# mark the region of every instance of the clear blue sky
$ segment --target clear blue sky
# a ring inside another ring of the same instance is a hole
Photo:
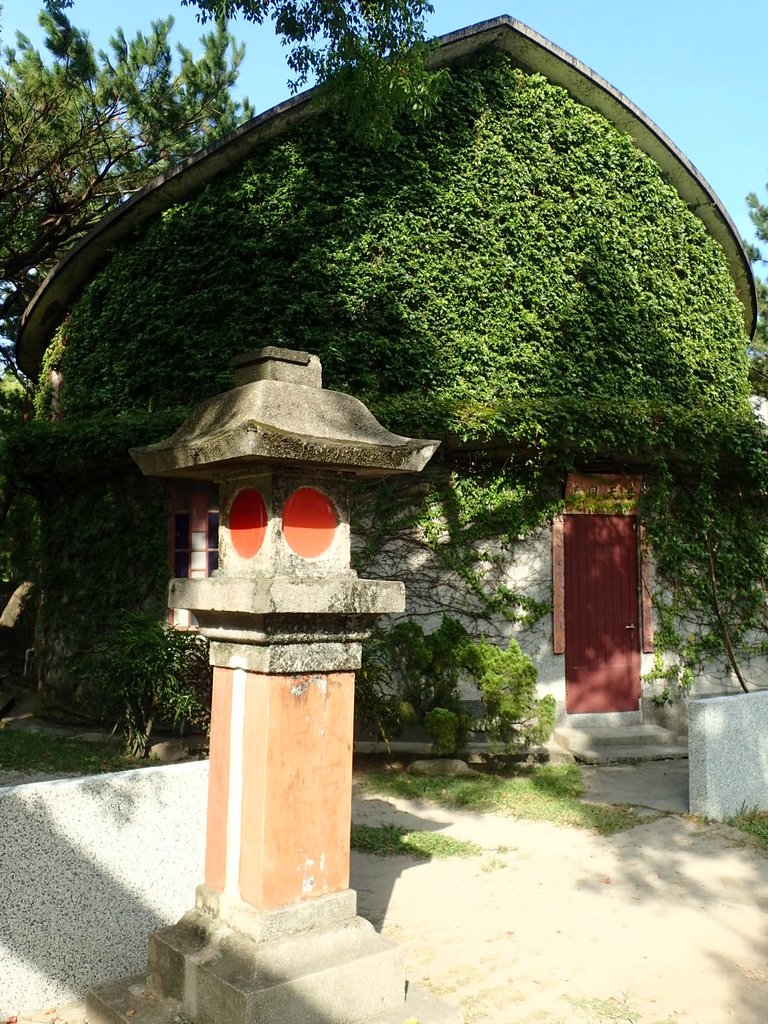
[[[436,36],[507,12],[583,61],[624,93],[665,131],[714,187],[744,237],[753,237],[744,197],[752,190],[768,202],[768,130],[764,127],[768,110],[768,1],[742,0],[727,5],[721,0],[646,0],[637,4],[623,0],[481,0],[434,0],[435,11],[427,27]],[[133,0],[126,4],[113,4],[105,0],[76,0],[70,16],[77,25],[88,30],[93,42],[101,47],[118,24],[131,36],[137,29],[148,28],[152,19],[171,14],[177,19],[173,36],[193,49],[201,30],[191,9],[182,7],[179,0]],[[258,28],[236,20],[231,28],[248,45],[240,86],[259,112],[287,97],[288,74],[283,51],[269,25]],[[20,29],[39,42],[35,0],[0,0],[3,8],[0,25],[4,44],[10,43]]]

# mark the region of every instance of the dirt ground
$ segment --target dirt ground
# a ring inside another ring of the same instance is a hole
[[[356,795],[353,804],[354,821],[367,824],[393,823],[473,840],[486,851],[477,858],[423,861],[353,853],[352,884],[358,891],[359,911],[403,948],[410,980],[431,990],[462,1009],[467,1024],[767,1024],[768,1012],[768,857],[754,851],[739,832],[720,825],[699,825],[683,814],[671,814],[609,838],[567,827],[457,812],[407,801]],[[83,1024],[82,1003],[19,1018],[19,1023]]]
[[[477,842],[487,850],[481,858],[421,861],[404,858],[384,859],[355,853],[352,884],[358,890],[360,911],[404,947],[410,978],[463,1009],[466,1024],[595,1024],[620,1021],[629,1024],[766,1024],[768,1013],[768,859],[745,844],[743,835],[722,825],[699,826],[685,816],[667,816],[610,838],[556,825],[458,813],[410,802],[357,799],[355,820],[371,824],[388,821],[410,827],[430,828]]]

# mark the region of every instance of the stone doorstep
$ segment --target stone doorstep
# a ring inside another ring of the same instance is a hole
[[[256,942],[192,911],[176,925],[154,933],[150,938],[149,973],[95,987],[86,997],[89,1024],[125,1024],[126,1018],[139,1024],[251,1024],[284,1021],[288,1024],[399,1024],[409,1016],[417,1016],[421,1024],[460,1024],[462,1016],[436,999],[406,988],[401,949],[375,932],[370,923],[356,916],[337,926],[267,942]],[[419,1013],[409,1011],[410,1002],[420,1003]]]
[[[633,725],[594,727],[564,725],[555,729],[553,736],[560,745],[572,750],[579,748],[601,748],[611,746],[648,746],[680,745],[677,736],[670,730],[653,724],[637,724]]]
[[[681,743],[675,733],[660,726],[649,724],[596,727],[583,727],[563,726],[556,729],[553,735],[553,740],[572,754],[577,761],[588,764],[630,764],[657,760],[686,758],[688,754],[687,744]]]
[[[571,751],[576,761],[586,764],[597,765],[628,764],[637,764],[650,761],[688,759],[688,746],[670,745],[656,745],[642,744],[621,746],[615,745],[594,748],[580,747],[573,748]]]

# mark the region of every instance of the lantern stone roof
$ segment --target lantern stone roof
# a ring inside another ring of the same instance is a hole
[[[130,451],[144,475],[212,479],[221,476],[231,477],[239,469],[252,474],[255,463],[314,467],[363,476],[377,476],[421,471],[441,442],[409,438],[387,431],[361,401],[345,393],[322,389],[320,359],[308,353],[268,346],[234,359],[237,387],[197,405],[174,435],[163,441]]]
[[[429,65],[439,68],[489,48],[507,53],[521,70],[539,74],[565,89],[579,102],[595,110],[632,138],[638,149],[653,159],[669,182],[724,250],[730,272],[744,310],[745,325],[751,337],[757,318],[756,290],[751,266],[737,228],[711,186],[667,136],[636,105],[586,65],[517,20],[505,15],[439,37]],[[22,316],[17,343],[17,360],[27,375],[35,376],[49,339],[79,294],[120,243],[134,234],[139,227],[171,206],[187,200],[211,180],[246,160],[260,146],[319,111],[316,90],[308,90],[262,113],[162,175],[109,214],[77,244],[46,277]]]

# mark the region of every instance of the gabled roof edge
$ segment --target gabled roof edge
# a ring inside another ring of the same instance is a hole
[[[439,37],[428,64],[437,68],[489,47],[505,51],[521,69],[540,74],[566,89],[575,99],[598,112],[631,137],[637,146],[658,164],[666,178],[723,249],[745,314],[747,334],[753,335],[757,316],[756,288],[749,261],[737,229],[711,186],[669,138],[631,101],[582,62],[510,16],[504,15]],[[318,90],[312,89],[271,108],[166,172],[114,210],[76,244],[49,273],[22,314],[17,341],[17,358],[22,371],[34,377],[50,338],[81,291],[119,242],[148,220],[178,202],[183,201],[226,170],[244,161],[261,143],[313,115],[321,106]]]

